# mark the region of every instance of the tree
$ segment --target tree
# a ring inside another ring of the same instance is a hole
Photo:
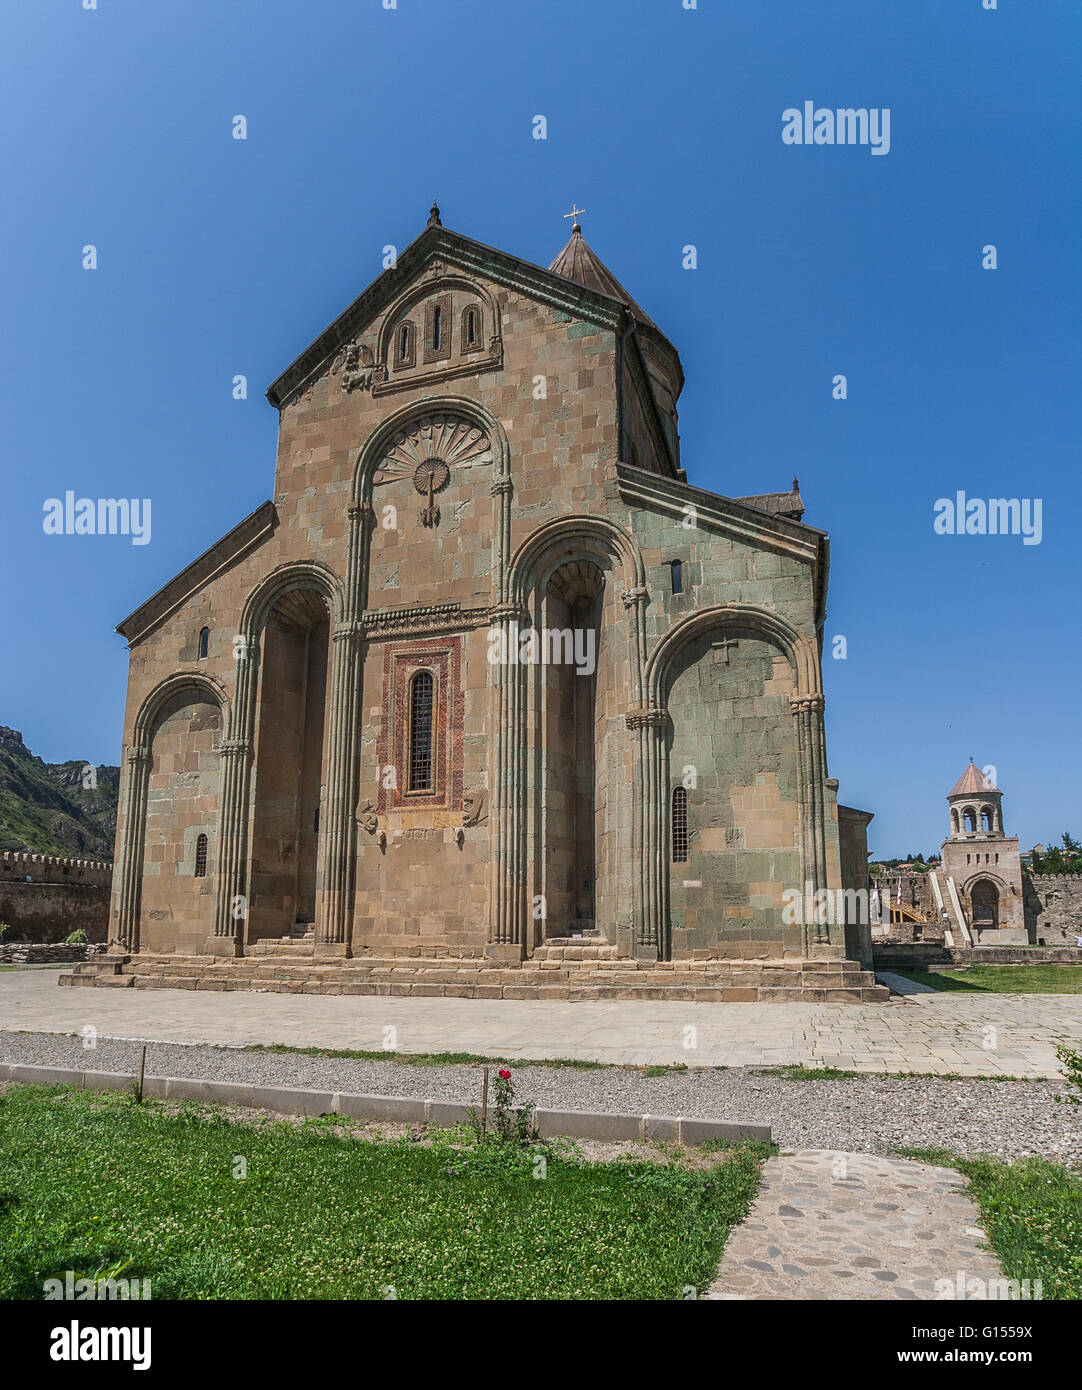
[[[1032,872],[1039,874],[1061,875],[1082,873],[1082,845],[1068,832],[1064,832],[1061,838],[1062,843],[1042,853],[1034,851],[1032,855]]]

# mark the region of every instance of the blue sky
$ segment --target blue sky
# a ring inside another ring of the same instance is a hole
[[[825,659],[829,763],[844,802],[876,811],[869,847],[884,855],[937,846],[946,828],[945,794],[971,756],[998,769],[1008,827],[1028,844],[1082,831],[1079,701],[1079,129],[1077,72],[1082,16],[1074,0],[1004,1],[991,12],[978,0],[758,0],[753,6],[726,0],[553,0],[512,6],[501,0],[304,0],[103,0],[86,12],[79,0],[0,5],[0,99],[3,121],[4,486],[0,546],[6,629],[0,678],[0,715],[46,760],[119,761],[127,656],[114,624],[271,493],[277,418],[262,390],[379,271],[382,246],[409,243],[438,195],[445,226],[546,265],[569,235],[563,215],[578,200],[588,241],[679,347],[688,381],[681,403],[682,458],[692,482],[729,495],[781,489],[798,474],[810,523],[830,531],[833,558],[827,636],[846,636],[846,660]],[[44,535],[42,503],[71,487],[77,495],[152,499],[152,540]],[[891,148],[783,145],[782,112],[810,100],[820,107],[890,108]],[[934,534],[933,504],[961,489],[971,498],[1043,499],[1043,537]],[[236,373],[248,376],[248,400],[231,398]],[[85,244],[98,247],[98,270],[81,268]],[[998,269],[981,269],[984,245],[997,246]],[[699,268],[683,270],[681,249],[695,244]],[[832,399],[834,375],[847,376],[848,399]],[[547,116],[548,139],[531,138],[536,114]],[[236,114],[247,118],[248,140],[231,138]]]

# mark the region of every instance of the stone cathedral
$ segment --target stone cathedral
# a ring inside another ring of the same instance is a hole
[[[684,373],[675,347],[587,245],[579,224],[547,270],[448,230],[434,205],[423,233],[277,379],[266,394],[281,416],[274,495],[119,624],[131,650],[109,955],[76,971],[73,982],[481,997],[882,1000],[887,994],[866,971],[868,930],[839,913],[793,910],[793,900],[865,886],[865,813],[840,807],[825,756],[821,659],[828,570],[827,534],[804,523],[799,488],[729,499],[688,483],[676,421]]]

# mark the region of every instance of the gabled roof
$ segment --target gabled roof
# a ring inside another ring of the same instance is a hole
[[[802,521],[804,506],[798,485],[798,481],[794,476],[792,489],[788,491],[741,497],[733,499],[745,505],[752,506],[764,511],[798,521]]]
[[[177,609],[185,600],[227,568],[275,529],[278,518],[273,502],[268,500],[188,565],[117,625],[115,630],[133,644]]]
[[[437,255],[455,267],[516,288],[571,315],[587,316],[617,330],[626,309],[673,356],[679,384],[683,381],[678,352],[588,248],[589,268],[580,261],[580,273],[589,275],[584,281],[552,269],[548,269],[483,244],[443,227],[435,208],[426,228],[397,258],[397,263],[374,280],[351,305],[302,352],[267,389],[267,399],[278,408],[333,354],[360,332],[404,289],[430,258]]]
[[[970,763],[949,793],[948,798],[965,795],[978,795],[990,792],[1000,794],[999,789],[976,767],[971,759]]]

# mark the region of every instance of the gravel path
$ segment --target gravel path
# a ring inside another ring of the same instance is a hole
[[[1005,1158],[1038,1155],[1082,1168],[1082,1108],[1055,1102],[1069,1090],[1065,1083],[1042,1081],[1006,1082],[931,1079],[869,1074],[838,1080],[793,1081],[746,1068],[688,1070],[651,1077],[631,1068],[607,1067],[597,1070],[512,1065],[519,1097],[550,1108],[664,1114],[772,1124],[775,1142],[786,1148],[888,1153],[900,1147],[945,1148],[968,1157],[983,1152]],[[423,1097],[468,1103],[480,1097],[480,1066],[425,1066],[152,1042],[147,1044],[147,1074],[348,1092]],[[84,1051],[81,1038],[59,1034],[0,1032],[0,1060],[89,1070],[135,1072],[141,1044],[99,1037],[96,1048]]]

